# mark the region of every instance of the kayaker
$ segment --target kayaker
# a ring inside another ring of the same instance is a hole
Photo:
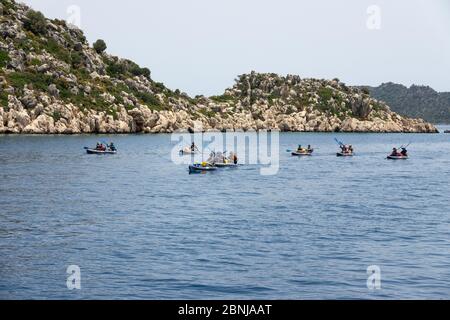
[[[348,150],[349,153],[353,154],[353,149],[352,145],[349,145]]]
[[[197,148],[194,142],[192,142],[191,149],[192,153],[193,151],[194,153]]]
[[[391,154],[391,156],[399,156],[399,152],[398,152],[397,148],[393,148],[393,150]]]
[[[311,145],[308,145],[308,152],[312,152],[312,150]]]
[[[302,146],[303,145],[299,145],[297,151],[299,152],[303,152],[304,150]]]
[[[98,141],[96,145],[96,150],[102,150],[102,146]]]
[[[113,142],[112,141],[109,145],[109,149],[112,151],[116,151],[116,148]]]
[[[409,156],[408,155],[407,153],[407,149],[406,148],[402,148],[401,155],[405,157]]]
[[[233,154],[233,162],[235,165],[238,164],[238,158],[236,154]]]

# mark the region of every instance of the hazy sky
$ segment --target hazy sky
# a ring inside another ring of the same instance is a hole
[[[444,0],[214,0],[25,0],[24,2],[41,11],[48,17],[66,19],[75,15],[67,12],[71,5],[79,6],[81,26],[91,43],[101,37],[108,44],[108,52],[134,61],[151,69],[154,80],[163,82],[172,89],[178,88],[192,95],[201,94],[221,94],[225,88],[230,87],[237,75],[252,71],[297,74],[302,77],[333,78],[337,77],[351,85],[378,85],[384,82],[392,81],[407,85],[416,84],[429,85],[439,91],[450,91],[450,1]]]

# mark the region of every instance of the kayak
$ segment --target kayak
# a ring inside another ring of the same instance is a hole
[[[313,150],[305,152],[292,152],[292,156],[311,156],[313,152]]]
[[[209,164],[204,166],[201,164],[195,164],[189,166],[189,173],[199,173],[204,172],[213,171],[217,170],[217,167],[209,165]]]
[[[336,156],[341,157],[351,157],[355,154],[351,153],[343,153],[341,152],[336,154],[338,155]]]
[[[88,155],[89,154],[116,154],[117,152],[118,151],[105,150],[105,151],[93,149],[86,149]]]
[[[190,155],[199,153],[197,151],[197,150],[192,151],[190,148],[185,148],[181,150],[178,152],[182,155]]]
[[[405,160],[409,158],[408,156],[402,156],[404,155],[396,156],[390,155],[386,158],[392,160]]]
[[[214,166],[220,168],[231,168],[239,166],[237,165],[239,164],[229,163],[215,163]]]
[[[195,154],[198,152],[194,151],[180,150],[180,154],[183,155],[190,155]]]

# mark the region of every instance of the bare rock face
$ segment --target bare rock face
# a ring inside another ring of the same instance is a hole
[[[28,134],[41,134],[56,133],[54,125],[54,121],[52,117],[45,115],[41,115],[37,118],[30,124],[23,129],[23,133]]]
[[[372,110],[372,107],[370,103],[372,101],[368,98],[363,98],[362,96],[356,95],[351,99],[351,104],[352,112],[355,116],[363,119],[367,119]]]
[[[55,84],[50,84],[48,88],[48,92],[51,96],[55,97],[59,97],[59,92],[60,94],[59,90]]]

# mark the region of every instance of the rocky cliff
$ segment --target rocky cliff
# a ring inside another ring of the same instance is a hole
[[[0,35],[0,133],[61,134],[90,133],[166,133],[192,130],[196,121],[201,123],[206,131],[278,129],[285,131],[325,131],[368,132],[436,132],[436,128],[420,119],[409,119],[392,112],[386,104],[373,98],[362,89],[350,88],[337,79],[331,80],[303,79],[298,76],[289,75],[284,77],[273,74],[259,74],[254,72],[239,76],[234,86],[226,90],[223,95],[210,97],[198,96],[193,98],[178,90],[174,91],[151,79],[150,69],[140,67],[136,63],[107,54],[105,45],[101,40],[91,47],[80,30],[60,20],[47,20],[42,14],[11,0],[1,0]]]

